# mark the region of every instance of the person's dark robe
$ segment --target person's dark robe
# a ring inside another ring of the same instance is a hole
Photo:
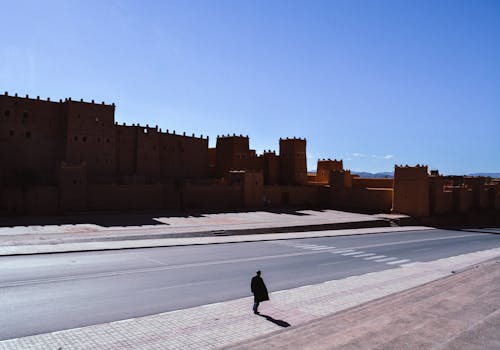
[[[269,299],[268,291],[265,284],[263,280],[260,276],[254,276],[251,281],[251,290],[254,295],[254,302],[259,302],[268,301]]]

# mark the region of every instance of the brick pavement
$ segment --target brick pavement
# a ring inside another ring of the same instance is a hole
[[[246,298],[143,317],[9,340],[0,342],[0,350],[63,349],[211,349],[234,345],[244,348],[244,342],[258,336],[275,335],[277,331],[283,332],[283,326],[289,324],[292,329],[317,319],[396,293],[449,276],[452,270],[456,271],[492,258],[500,256],[500,248],[427,262],[414,262],[390,269],[323,283],[271,293],[271,301],[261,304],[261,317],[251,313],[252,298]],[[319,336],[315,332],[306,339],[313,340]],[[265,341],[262,348],[269,348]],[[379,312],[383,313],[384,309],[379,307]],[[399,347],[405,344],[395,342]],[[357,343],[353,343],[351,348],[355,348]],[[430,330],[434,324],[427,325]]]
[[[288,330],[273,333],[269,335],[227,347],[227,349],[251,350],[268,349],[312,349],[316,350],[351,349],[384,349],[388,350],[411,349],[470,350],[500,350],[500,333],[498,329],[500,322],[500,258],[496,258],[445,278],[419,287],[322,318]]]

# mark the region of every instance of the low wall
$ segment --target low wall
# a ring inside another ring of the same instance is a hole
[[[437,214],[437,215],[449,213],[453,211],[454,209],[454,197],[452,192],[450,191],[443,191],[436,193],[435,198],[434,208],[434,212],[430,214]]]
[[[276,185],[274,186],[264,186],[264,196],[270,206],[285,206],[289,205],[296,206],[323,206],[327,204],[327,191],[325,187],[317,186],[282,186]]]
[[[392,189],[393,188],[393,184],[394,182],[392,178],[367,178],[353,177],[352,180],[352,188],[360,189],[369,188],[388,188]]]
[[[33,186],[28,188],[12,187],[4,188],[1,194],[0,205],[0,212],[4,215],[33,215],[38,214],[45,215],[57,213],[59,208],[59,194],[57,187],[49,186]]]
[[[88,210],[100,210],[155,209],[164,207],[163,196],[163,190],[162,185],[158,184],[152,185],[89,185],[87,191],[87,200]]]
[[[212,184],[208,185],[186,184],[183,188],[183,195],[182,206],[187,209],[189,208],[212,209],[237,209],[243,207],[243,194],[241,185],[237,185],[229,186],[231,185]]]
[[[357,189],[353,188],[339,191],[332,189],[330,193],[330,204],[332,207],[343,208],[347,208],[367,210],[373,211],[388,212],[392,209],[392,204],[393,190],[390,188],[385,188],[375,189],[371,188],[367,189]]]
[[[56,214],[59,210],[59,191],[57,187],[53,186],[37,186],[29,188],[26,198],[26,209],[29,214],[42,214],[40,215]]]

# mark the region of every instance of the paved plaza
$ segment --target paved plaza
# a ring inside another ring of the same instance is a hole
[[[151,216],[134,217],[128,220],[125,216],[106,216],[70,218],[53,218],[59,225],[48,224],[46,220],[44,225],[4,226],[9,224],[14,225],[15,221],[5,221],[0,229],[0,255],[12,255],[100,250],[202,244],[228,243],[282,239],[319,237],[387,232],[402,230],[410,230],[427,229],[421,226],[405,227],[389,227],[390,221],[406,217],[399,215],[370,215],[330,210],[302,210],[298,211],[276,212],[261,211],[237,213],[203,214],[187,216],[154,217],[155,224],[138,224],[152,221]],[[39,222],[48,218],[29,219],[28,223]],[[79,224],[62,224],[70,220]],[[100,222],[100,224],[82,223],[92,221]]]

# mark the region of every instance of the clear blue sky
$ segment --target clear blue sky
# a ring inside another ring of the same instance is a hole
[[[1,0],[0,90],[15,94],[103,101],[117,103],[116,118],[118,122],[149,124],[176,131],[208,135],[212,146],[218,134],[236,133],[250,135],[251,147],[259,151],[278,148],[279,137],[307,137],[309,169],[314,169],[318,157],[344,158],[344,167],[360,171],[391,171],[395,163],[424,163],[446,174],[460,174],[485,171],[500,172],[500,1],[469,0],[361,1],[233,1],[204,0],[200,1],[11,1]]]

